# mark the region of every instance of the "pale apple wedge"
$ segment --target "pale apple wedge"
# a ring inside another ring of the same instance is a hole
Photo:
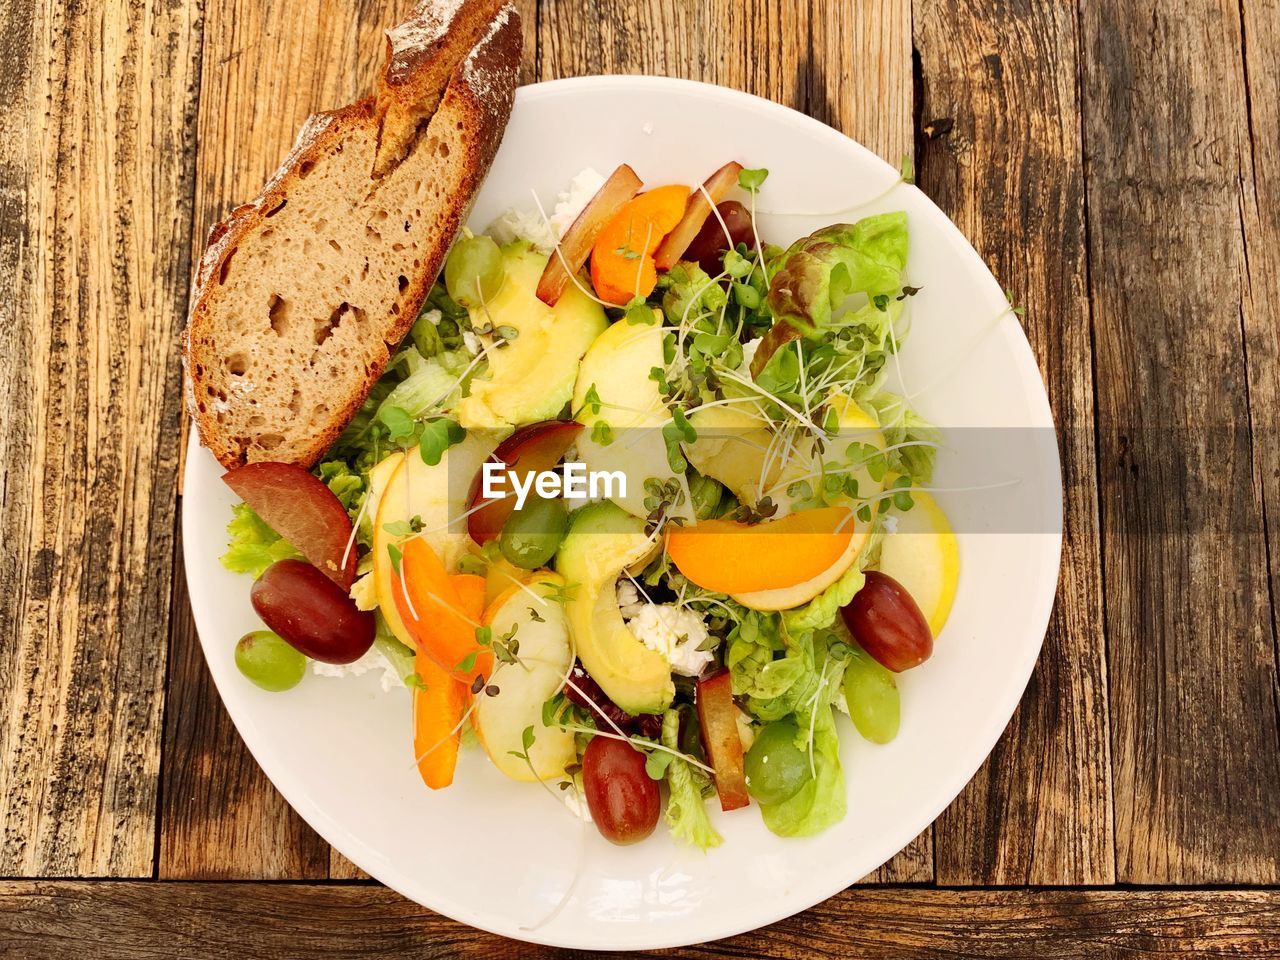
[[[563,776],[565,766],[577,758],[573,732],[542,724],[543,705],[556,693],[570,667],[572,655],[567,622],[562,604],[548,597],[565,584],[563,578],[549,572],[535,576],[527,585],[510,587],[489,607],[484,619],[496,642],[514,630],[513,639],[518,641],[518,662],[501,665],[494,673],[490,684],[499,691],[494,695],[481,694],[472,719],[479,739],[494,765],[505,775],[517,781],[547,780]],[[512,754],[524,752],[523,735],[532,726],[535,738],[527,753],[529,762]]]
[[[702,190],[691,191],[682,220],[666,236],[655,253],[655,265],[659,271],[669,270],[684,254],[712,212],[713,206],[723,200],[738,182],[738,177],[743,168],[742,164],[732,161],[720,168],[704,181]]]
[[[623,164],[616,168],[575,220],[560,240],[557,251],[550,258],[540,278],[536,292],[537,298],[549,306],[555,306],[574,276],[585,264],[598,236],[621,207],[638,193],[644,184],[629,165]]]
[[[379,463],[375,470],[391,469],[391,476],[370,481],[383,484],[373,524],[372,543],[375,584],[380,609],[389,628],[399,641],[412,649],[416,646],[398,612],[391,586],[395,572],[388,547],[403,539],[403,535],[391,532],[418,518],[423,529],[422,536],[441,559],[450,572],[454,572],[458,561],[470,542],[463,519],[471,478],[494,447],[494,442],[478,433],[470,433],[462,442],[449,448],[437,465],[424,464],[417,447],[406,452],[395,461],[390,457]]]
[[[947,620],[956,594],[960,568],[957,542],[946,515],[928,493],[913,492],[914,506],[906,512],[891,510],[888,515],[896,519],[895,531],[882,539],[879,570],[903,585],[924,615],[935,638],[940,634]]]

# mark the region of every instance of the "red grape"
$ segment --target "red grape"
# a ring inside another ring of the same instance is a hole
[[[645,755],[629,743],[596,735],[587,746],[582,761],[584,790],[590,813],[601,834],[612,843],[626,845],[642,841],[654,831],[659,817],[661,801],[657,783],[647,775]]]
[[[357,660],[367,652],[375,638],[375,620],[372,612],[360,611],[345,591],[314,566],[301,560],[288,559],[275,562],[253,585],[250,594],[254,609],[267,626],[300,652],[313,659],[329,663],[344,664]]]
[[[754,237],[750,212],[739,201],[726,201],[717,205],[718,218],[714,213],[707,218],[699,232],[686,250],[683,259],[698,262],[704,271],[713,277],[722,271],[722,256],[724,252],[744,242],[749,248],[754,248]],[[728,239],[725,232],[726,227],[728,231]]]
[[[292,464],[265,461],[246,464],[223,475],[222,480],[260,516],[262,520],[344,590],[349,589],[355,577],[356,555],[354,545],[348,550],[352,524],[345,508],[325,484],[307,470]]]
[[[889,670],[901,672],[916,666],[925,661],[932,654],[933,640],[928,623],[910,594],[896,580],[878,571],[867,571],[865,585],[841,611],[844,621],[861,647],[872,657]]]

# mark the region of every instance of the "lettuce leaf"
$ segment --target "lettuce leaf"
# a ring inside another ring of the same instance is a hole
[[[702,792],[706,779],[702,773],[680,758],[673,758],[666,768],[666,777],[669,789],[665,818],[673,836],[704,850],[719,845],[723,839],[710,822]],[[672,749],[679,749],[679,711],[670,708],[664,715],[660,742]]]
[[[817,231],[793,244],[784,255],[782,264],[771,280],[767,302],[776,322],[786,324],[807,336],[831,325],[834,309],[853,293],[865,293],[869,299],[895,297],[900,290],[908,249],[906,214],[900,211],[867,217],[852,224],[835,224]]]
[[[270,566],[278,560],[295,558],[301,559],[302,555],[262,520],[248,504],[240,503],[233,506],[233,519],[228,523],[227,530],[230,538],[228,548],[220,559],[225,568],[236,573],[248,573],[256,579]]]
[[[783,619],[787,630],[795,633],[825,629],[834,624],[840,608],[848,604],[862,587],[865,581],[865,575],[856,561],[840,578],[807,604],[783,613]]]
[[[809,707],[802,706],[796,713],[797,725],[806,732],[812,723],[815,776],[791,798],[778,804],[761,806],[761,815],[767,827],[775,834],[786,837],[815,835],[843,819],[846,811],[845,786],[839,758],[839,742],[832,708],[827,697],[821,697]],[[828,678],[827,687],[838,689],[839,685]]]

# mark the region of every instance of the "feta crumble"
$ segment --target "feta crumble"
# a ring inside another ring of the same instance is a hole
[[[361,658],[349,664],[332,664],[319,661],[312,661],[312,671],[316,676],[339,678],[347,676],[360,676],[373,671],[382,671],[379,680],[381,688],[384,693],[404,687],[404,683],[394,666],[375,645]]]
[[[506,244],[518,239],[528,240],[544,253],[549,253],[605,182],[605,177],[593,168],[586,168],[576,175],[565,190],[560,192],[553,210],[546,221],[538,210],[509,209],[499,216],[485,231],[499,244]]]
[[[686,676],[696,676],[714,660],[712,651],[698,649],[709,637],[704,617],[689,609],[672,604],[658,604],[643,600],[634,584],[625,578],[619,580],[616,588],[619,607],[628,628],[646,647],[659,653],[668,661],[673,672]]]

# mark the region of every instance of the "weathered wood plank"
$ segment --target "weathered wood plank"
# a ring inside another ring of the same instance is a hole
[[[1242,192],[1250,189],[1249,112],[1242,59],[1241,10],[1236,3],[1178,2],[1143,8],[1108,0],[1086,0],[1082,6],[1083,100],[1103,523],[1104,568],[1113,736],[1118,878],[1124,882],[1276,882],[1280,876],[1280,807],[1274,802],[1280,767],[1276,706],[1276,656],[1268,597],[1262,505],[1245,421],[1249,403],[1242,337],[1250,316],[1274,330],[1275,316],[1249,304]]]
[[[96,1],[79,4],[2,0],[0,164],[0,388],[7,408],[0,424],[0,613],[5,638],[0,647],[0,823],[0,871],[12,875],[151,875],[170,581],[179,424],[177,338],[186,303],[194,147],[192,118],[200,42],[197,4]]]
[[[166,713],[158,875],[165,879],[326,879],[330,871],[330,849],[281,798],[249,753],[215,691],[191,617],[184,575],[180,566],[175,573],[174,612],[170,641],[170,674]]]
[[[371,91],[384,50],[381,34],[411,9],[411,0],[359,0],[349,3],[226,0],[206,7],[198,125],[200,145],[195,187],[196,228],[193,245],[198,256],[210,227],[234,205],[253,197],[290,147],[300,125],[309,113],[341,106]],[[220,703],[200,651],[179,570],[176,581],[170,642],[173,654],[169,712],[166,725],[160,874],[172,878],[323,878],[329,875],[329,849],[284,802],[248,753]]]
[[[1242,5],[1250,148],[1253,178],[1241,183],[1241,204],[1244,221],[1248,272],[1242,320],[1245,328],[1254,473],[1262,488],[1267,531],[1273,630],[1280,640],[1280,608],[1276,600],[1280,587],[1280,144],[1273,132],[1280,129],[1280,4],[1275,0],[1249,0]]]
[[[1086,286],[1083,165],[1077,90],[1076,18],[1072,6],[1024,0],[996,7],[973,0],[925,0],[915,5],[915,30],[922,80],[918,183],[960,227],[1025,310],[1024,325],[1045,377],[1060,435],[1065,492],[1063,569],[1057,602],[1040,661],[1017,713],[989,760],[936,825],[938,881],[945,884],[1108,883],[1115,877],[1092,395],[1091,342]]]
[[[895,165],[912,149],[911,13],[909,0],[869,0],[859,5],[819,0],[811,6],[725,0],[694,5],[670,0],[614,0],[602,4],[582,0],[543,0],[540,11],[540,78],[600,73],[651,73],[712,82],[753,93],[799,109],[847,133]],[[865,879],[869,882],[921,882],[933,879],[933,831],[926,831],[896,857]]]
[[[1225,956],[1280,957],[1280,891],[945,891],[915,888],[854,888],[799,916],[738,938],[659,954],[664,956],[778,958],[853,957],[875,960],[953,956],[971,958],[1124,958],[1128,960]],[[208,883],[0,882],[0,943],[25,960],[51,960],[87,954],[102,960],[149,958],[315,957],[378,958],[411,954],[419,958],[570,957],[580,953],[523,945],[479,932],[433,914],[378,886]]]

